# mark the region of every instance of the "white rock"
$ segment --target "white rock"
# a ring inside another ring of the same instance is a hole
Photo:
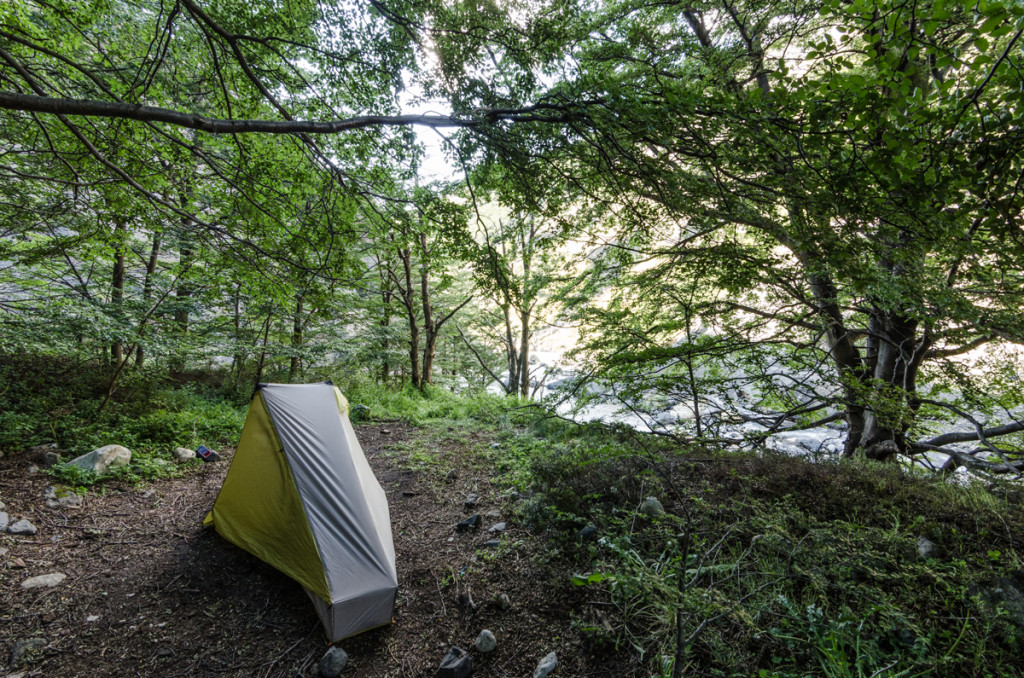
[[[492,651],[496,646],[496,638],[490,630],[484,629],[479,634],[474,644],[476,650],[482,653],[486,653]]]
[[[9,522],[9,516],[6,512],[0,511],[0,533],[1,533],[7,530]]]
[[[506,527],[506,522],[499,522],[490,527],[488,530],[489,533],[500,533],[505,531]]]
[[[179,461],[185,461],[196,458],[196,454],[194,450],[188,448],[178,447],[174,451],[174,457]]]
[[[536,668],[533,675],[533,678],[545,678],[557,667],[557,657],[555,652],[551,652],[542,659],[541,659]]]
[[[86,617],[85,621],[88,623],[94,623],[98,621],[99,621],[100,617],[99,615],[90,615]]]
[[[61,584],[68,576],[63,573],[52,573],[48,574],[40,575],[24,580],[21,584],[21,588],[25,589],[51,587]]]
[[[132,455],[131,451],[121,445],[109,445],[96,449],[69,462],[67,464],[81,468],[94,471],[99,474],[104,474],[110,469],[128,465]]]

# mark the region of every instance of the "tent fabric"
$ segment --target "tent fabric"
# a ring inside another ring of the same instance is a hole
[[[261,394],[257,393],[253,398],[232,463],[213,508],[203,524],[212,524],[221,536],[287,575],[325,600],[330,600],[330,589],[319,552],[291,471]]]
[[[385,493],[374,476],[349,422],[347,401],[332,384],[305,385],[262,384],[250,408],[242,438],[210,518],[220,534],[300,582],[306,588],[332,641],[390,622],[398,586],[389,510]],[[303,524],[296,529],[295,511],[288,515],[278,515],[280,508],[298,502]],[[284,485],[285,489],[276,493],[263,493],[263,485]],[[295,549],[285,554],[278,545],[289,540]],[[268,448],[274,448],[275,464],[268,463]],[[300,535],[285,533],[308,533],[312,546]],[[265,419],[253,414],[254,410],[266,411]],[[241,472],[236,480],[235,465],[240,465]],[[278,479],[270,482],[260,476],[273,476]],[[248,430],[253,417],[253,434]]]

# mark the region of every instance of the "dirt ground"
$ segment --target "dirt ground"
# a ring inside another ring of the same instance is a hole
[[[0,676],[311,676],[328,645],[312,606],[299,585],[200,525],[227,472],[228,462],[205,465],[182,477],[142,486],[108,486],[89,492],[81,509],[48,509],[42,492],[55,481],[42,472],[28,475],[28,460],[14,456],[0,461],[0,496],[12,521],[27,517],[39,530],[35,537],[0,535],[0,608]],[[514,522],[515,499],[502,492],[468,455],[483,439],[451,440],[430,450],[439,465],[416,464],[409,452],[427,433],[398,423],[363,425],[356,432],[390,501],[400,584],[394,624],[338,643],[351,657],[345,676],[433,676],[450,645],[470,649],[480,629],[490,629],[498,639],[497,649],[485,656],[472,650],[475,676],[530,676],[540,658],[555,650],[560,664],[554,676],[618,676],[632,673],[608,648],[592,646],[582,628],[603,623],[606,603],[568,584],[571,567],[546,559],[546,536],[533,534]],[[479,494],[484,529],[468,535],[454,532],[453,525],[470,514],[462,504],[469,491]],[[64,572],[68,579],[54,588],[21,589],[24,579],[53,572]],[[15,666],[9,661],[16,641],[39,638],[46,643]],[[488,526],[504,519],[509,526],[498,549],[482,548]],[[458,480],[445,482],[444,469],[459,468]],[[512,604],[503,610],[499,595],[506,594]],[[466,605],[468,593],[476,608]]]

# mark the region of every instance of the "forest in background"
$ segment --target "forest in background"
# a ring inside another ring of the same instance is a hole
[[[612,387],[617,402],[640,410],[666,397],[689,402],[693,417],[671,436],[718,440],[710,410],[745,394],[754,401],[755,441],[768,434],[842,422],[845,452],[882,459],[942,450],[954,465],[1001,474],[1021,469],[1021,368],[1014,348],[1024,337],[1021,36],[1024,8],[1017,2],[736,1],[678,2],[543,0],[497,5],[486,2],[259,2],[18,0],[0,7],[0,196],[0,351],[7,356],[55,356],[67,370],[98,369],[104,382],[90,418],[101,418],[124,383],[142,371],[178,380],[191,370],[219,366],[240,394],[261,380],[305,381],[330,375],[385,384],[469,388],[496,382],[508,393],[529,398],[542,375],[529,369],[538,331],[555,324],[576,331],[572,397]],[[459,174],[450,181],[420,182],[424,153],[415,130],[434,133]],[[407,113],[412,105],[442,112]]]

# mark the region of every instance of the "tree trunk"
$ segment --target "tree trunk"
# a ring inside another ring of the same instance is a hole
[[[425,340],[423,354],[421,386],[431,383],[433,366],[436,348],[437,336],[437,328],[434,319],[429,287],[427,259],[428,253],[426,238],[425,234],[420,234],[420,241],[423,258],[420,267],[420,283],[422,307],[424,319]]]
[[[114,313],[119,326],[115,331],[119,338],[124,328],[125,321],[123,315],[123,300],[125,277],[125,254],[127,235],[126,223],[119,218],[115,224],[115,247],[111,286],[111,301]],[[113,365],[117,366],[123,361],[123,343],[118,337],[111,345],[111,357]]]
[[[407,248],[400,251],[400,256],[403,264],[405,283],[405,288],[402,292],[403,300],[407,313],[410,333],[409,344],[410,368],[411,383],[417,388],[422,388],[422,384],[419,360],[419,331],[413,299],[413,290],[411,256],[411,251]]]
[[[152,297],[153,279],[158,262],[161,246],[161,232],[158,230],[154,230],[150,255],[146,265],[143,289],[143,298],[147,306]],[[139,329],[139,342],[136,351],[135,366],[141,368],[145,359],[144,349],[142,343],[145,332],[145,319]]]
[[[301,350],[303,339],[302,314],[303,310],[303,296],[301,293],[296,295],[296,301],[291,340],[292,349],[296,353],[291,356],[289,371],[289,383],[294,383],[296,377],[299,369],[300,361],[299,351]]]

